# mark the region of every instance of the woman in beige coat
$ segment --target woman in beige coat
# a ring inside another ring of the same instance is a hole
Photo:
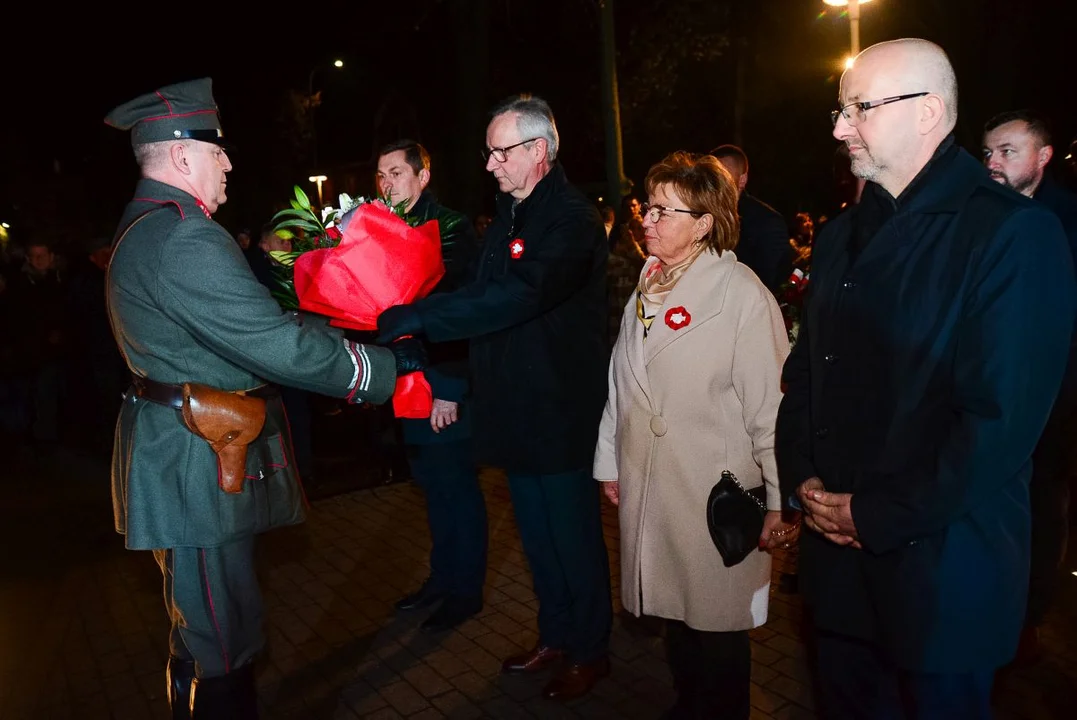
[[[729,175],[713,157],[675,153],[650,169],[645,184],[650,199],[644,221],[648,258],[637,291],[627,305],[611,362],[609,395],[597,446],[594,474],[620,515],[622,603],[629,612],[667,618],[666,645],[679,697],[669,718],[749,718],[750,648],[747,631],[766,622],[771,561],[767,552],[756,552],[737,565],[726,569],[709,535],[705,510],[709,492],[724,470],[731,470],[747,489],[766,484],[767,508],[760,546],[767,549],[792,541],[799,529],[782,523],[773,444],[776,413],[781,399],[780,372],[789,348],[785,327],[774,297],[732,251],[739,236],[736,189]]]

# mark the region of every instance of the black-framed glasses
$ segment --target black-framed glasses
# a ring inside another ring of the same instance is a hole
[[[666,213],[677,212],[690,214],[694,217],[700,217],[703,213],[687,209],[676,208],[655,204],[644,203],[641,207],[641,214],[652,222],[652,224],[657,224]]]
[[[930,95],[929,91],[915,93],[889,97],[878,100],[853,102],[831,112],[832,125],[836,126],[839,117],[844,117],[850,126],[857,126],[866,120],[866,110],[905,100]]]
[[[509,151],[517,147],[536,141],[541,138],[534,138],[504,147],[497,147],[481,150],[481,155],[485,164],[491,156],[499,163],[503,163],[507,161],[507,156]]]

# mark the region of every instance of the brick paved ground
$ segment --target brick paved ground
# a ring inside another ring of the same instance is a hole
[[[546,702],[539,695],[546,678],[503,678],[497,673],[503,656],[530,647],[536,638],[535,602],[503,481],[492,472],[483,479],[489,508],[491,547],[486,610],[453,633],[432,639],[415,631],[423,616],[393,617],[391,602],[423,580],[428,542],[421,494],[409,483],[359,491],[315,502],[308,524],[267,535],[258,555],[265,589],[269,648],[258,672],[265,718],[657,718],[673,699],[657,623],[618,616],[612,640],[613,672],[589,697],[566,707]],[[0,581],[0,718],[168,718],[163,689],[166,626],[160,598],[161,579],[149,554],[126,552],[112,531],[106,481],[100,470],[85,472],[83,460],[67,458],[43,470],[16,471],[2,479],[13,501],[0,510],[3,569]],[[798,719],[815,717],[797,596],[774,591],[769,624],[753,632],[753,718]],[[1002,718],[1069,718],[1077,682],[1077,578],[1070,577],[1046,636],[1049,657],[1038,666],[1002,679],[998,699]],[[612,566],[617,568],[617,517],[607,508],[605,522]]]

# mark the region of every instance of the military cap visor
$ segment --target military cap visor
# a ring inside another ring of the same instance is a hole
[[[131,130],[132,145],[180,139],[190,139],[227,146],[224,139],[217,106],[212,95],[210,77],[164,87],[136,98],[113,109],[105,119],[105,123],[120,130]]]

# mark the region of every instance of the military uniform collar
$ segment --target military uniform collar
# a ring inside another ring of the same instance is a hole
[[[177,207],[182,217],[205,215],[206,219],[211,217],[208,209],[200,200],[189,193],[174,186],[155,180],[143,177],[139,181],[136,187],[134,202],[145,203],[158,206],[167,205],[173,205]]]

